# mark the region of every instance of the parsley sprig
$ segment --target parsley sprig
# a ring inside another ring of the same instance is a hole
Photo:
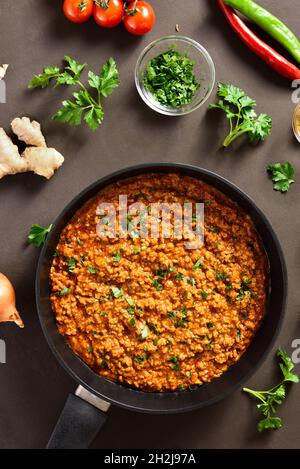
[[[287,192],[292,184],[296,181],[293,180],[295,171],[291,163],[287,162],[285,163],[278,163],[271,165],[267,165],[267,170],[270,174],[272,180],[274,184],[274,189],[283,193]]]
[[[38,248],[39,248],[43,245],[45,241],[47,236],[51,230],[53,225],[51,223],[48,227],[44,227],[38,224],[35,224],[31,226],[30,231],[28,237],[28,242]]]
[[[279,349],[277,354],[279,358],[280,362],[279,364],[283,377],[282,381],[277,385],[269,390],[263,391],[257,391],[246,388],[242,390],[260,401],[260,402],[257,406],[262,413],[265,419],[260,420],[257,427],[260,432],[266,429],[277,429],[282,427],[282,419],[278,417],[274,417],[273,415],[276,411],[276,406],[281,405],[286,395],[286,383],[290,382],[293,383],[298,383],[299,379],[297,375],[292,372],[294,365],[290,357],[281,349]]]
[[[66,64],[63,70],[57,67],[49,66],[45,67],[42,73],[34,76],[27,86],[31,89],[36,88],[45,88],[51,85],[55,81],[55,87],[63,85],[69,86],[78,85],[80,90],[72,93],[73,99],[65,100],[62,102],[62,106],[52,118],[58,121],[77,126],[81,124],[82,119],[86,122],[90,129],[95,130],[99,127],[103,120],[104,114],[101,101],[103,97],[108,97],[120,83],[118,69],[115,61],[112,57],[106,62],[102,68],[101,72],[97,74],[92,71],[88,71],[88,83],[89,87],[97,92],[92,94],[82,82],[80,78],[82,73],[88,64],[81,64],[69,56],[65,56],[65,60]]]
[[[231,143],[244,134],[247,134],[249,139],[252,143],[256,143],[259,141],[263,141],[271,131],[272,127],[272,121],[271,117],[264,113],[263,113],[258,116],[254,110],[257,102],[251,98],[241,89],[231,84],[223,83],[219,83],[217,95],[221,98],[216,104],[210,104],[209,109],[220,109],[224,111],[230,123],[230,131],[223,143],[223,147],[228,147]]]

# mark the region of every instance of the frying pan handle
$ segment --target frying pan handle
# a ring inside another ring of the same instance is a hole
[[[69,395],[61,414],[48,443],[47,449],[86,449],[94,439],[107,420],[107,414],[98,408],[86,401],[76,395],[70,394]]]

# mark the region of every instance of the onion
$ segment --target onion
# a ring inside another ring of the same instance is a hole
[[[9,322],[11,321],[16,323],[19,327],[23,328],[24,326],[23,322],[16,308],[16,303],[15,292],[13,287],[11,283],[6,276],[0,273],[0,322]]]

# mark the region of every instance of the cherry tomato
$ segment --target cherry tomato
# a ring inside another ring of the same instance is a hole
[[[94,4],[93,0],[64,0],[63,8],[64,14],[66,18],[75,23],[82,23],[87,21],[91,17],[93,10]]]
[[[94,12],[94,18],[97,24],[105,28],[112,28],[118,25],[122,20],[124,13],[124,5],[122,0],[101,0],[95,3]]]
[[[124,18],[124,24],[128,32],[135,35],[141,35],[145,34],[150,31],[153,27],[155,23],[155,14],[153,9],[150,4],[144,1],[134,1],[129,4],[127,8],[127,12]]]

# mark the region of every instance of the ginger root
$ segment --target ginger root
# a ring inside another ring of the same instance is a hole
[[[36,174],[45,178],[50,179],[54,175],[54,171],[60,167],[63,164],[64,160],[63,156],[57,151],[53,148],[35,147],[29,147],[25,149],[22,155],[27,164],[27,171],[32,171]]]
[[[27,164],[20,156],[19,151],[17,146],[13,144],[12,140],[8,136],[4,130],[0,127],[0,179],[5,176],[9,174],[13,174],[20,173],[26,171]]]
[[[44,177],[48,179],[52,177],[55,170],[59,168],[64,162],[64,157],[57,151],[53,148],[48,148],[38,122],[31,122],[28,117],[14,119],[11,125],[14,132],[18,138],[28,144],[36,146],[27,147],[21,156],[18,148],[12,141],[6,133],[4,129],[0,128],[0,179],[7,175],[32,171],[36,174]]]
[[[13,132],[17,135],[18,139],[24,142],[28,145],[31,145],[37,147],[47,147],[45,139],[41,131],[41,128],[39,123],[35,121],[31,121],[27,116],[22,118],[16,118],[12,121],[11,125]]]
[[[1,80],[5,77],[7,69],[9,65],[7,64],[2,64],[4,65],[0,66],[0,80]]]

